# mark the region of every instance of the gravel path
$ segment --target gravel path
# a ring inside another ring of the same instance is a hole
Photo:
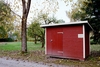
[[[8,60],[5,58],[0,58],[0,67],[50,67],[46,65],[45,65],[32,62],[22,61],[13,60],[9,59]]]
[[[69,67],[67,66],[59,65],[51,64],[47,64],[39,63],[31,62],[23,61],[19,60],[19,61],[5,58],[0,58],[0,67]]]

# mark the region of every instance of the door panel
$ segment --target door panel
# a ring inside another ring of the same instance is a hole
[[[53,32],[52,37],[51,41],[52,39],[52,51],[53,55],[63,55],[63,33],[62,28],[56,28]]]

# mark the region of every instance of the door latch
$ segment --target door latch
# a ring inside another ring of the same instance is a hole
[[[51,38],[51,43],[53,41]]]

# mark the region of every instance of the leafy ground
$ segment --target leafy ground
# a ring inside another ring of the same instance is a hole
[[[73,60],[68,59],[54,58],[50,58],[46,56],[44,52],[44,48],[41,48],[41,44],[40,43],[36,44],[35,44],[32,42],[28,42],[28,51],[29,49],[28,53],[24,54],[21,54],[20,52],[21,46],[21,42],[11,42],[9,43],[0,43],[0,57],[6,57],[18,60],[22,60],[33,61],[37,63],[41,62],[46,63],[53,63],[57,64],[66,65],[70,67],[100,67],[100,45],[91,45],[91,54],[85,61]]]

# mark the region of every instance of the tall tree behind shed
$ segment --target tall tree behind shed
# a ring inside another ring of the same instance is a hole
[[[67,13],[72,20],[73,21],[81,21],[88,20],[89,24],[90,23],[94,30],[92,38],[93,38],[93,43],[100,43],[100,6],[99,8],[100,4],[100,0],[78,0],[74,5],[73,3],[72,10],[71,11]]]

